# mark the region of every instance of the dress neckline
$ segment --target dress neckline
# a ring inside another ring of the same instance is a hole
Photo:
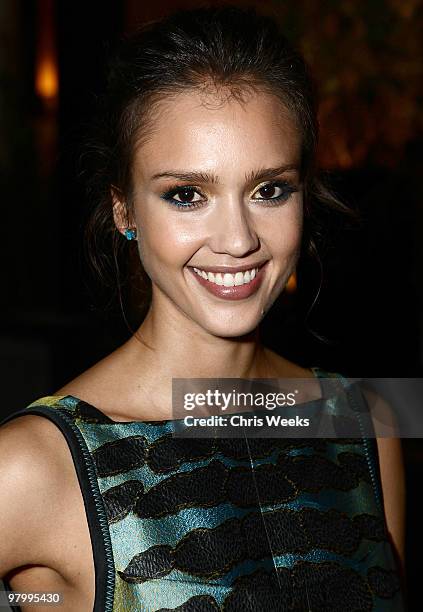
[[[118,421],[113,419],[107,415],[101,410],[89,402],[71,394],[66,395],[52,395],[41,398],[29,406],[30,407],[43,402],[58,404],[64,407],[74,407],[77,405],[82,405],[86,407],[90,413],[97,413],[101,418],[105,424],[124,425],[131,425],[142,424],[159,426],[183,421],[183,419],[163,419],[159,420],[149,419],[142,419],[126,421]],[[317,379],[321,378],[325,371],[318,367],[310,367],[309,369],[313,374],[316,380]],[[310,400],[301,404],[302,405],[312,404],[322,399],[324,394],[321,382],[320,385],[322,396],[313,400]]]

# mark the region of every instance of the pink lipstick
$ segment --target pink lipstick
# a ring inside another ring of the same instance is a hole
[[[193,267],[188,266],[196,281],[212,294],[218,297],[229,300],[238,300],[247,298],[255,293],[262,283],[264,277],[268,262],[265,262],[258,270],[253,279],[238,285],[228,286],[214,282],[203,277],[199,272],[201,273],[201,267],[197,273]],[[224,275],[220,273],[221,281],[223,282]],[[218,277],[216,273],[215,278]]]

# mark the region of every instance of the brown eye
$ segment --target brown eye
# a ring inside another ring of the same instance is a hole
[[[176,187],[161,195],[161,198],[181,209],[183,208],[188,209],[200,206],[204,202],[204,198],[197,188],[190,186]]]
[[[257,189],[257,191],[252,195],[254,195],[253,199],[257,201],[267,201],[275,203],[288,200],[292,193],[293,193],[299,190],[291,184],[285,181],[279,181],[266,184]]]
[[[181,188],[183,189],[178,189],[175,194],[181,202],[191,202],[195,199],[194,198],[196,192],[192,189],[186,188]]]
[[[276,193],[276,189],[275,185],[270,184],[262,187],[258,190],[258,192],[263,199],[267,199],[275,197]]]

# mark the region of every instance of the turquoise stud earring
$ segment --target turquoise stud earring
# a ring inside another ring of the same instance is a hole
[[[136,238],[136,230],[127,228],[126,230],[125,228],[124,234],[128,241],[137,239]]]

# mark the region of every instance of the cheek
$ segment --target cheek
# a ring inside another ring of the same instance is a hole
[[[303,225],[303,215],[301,201],[297,205],[286,210],[282,210],[279,218],[274,220],[268,227],[267,233],[270,247],[274,257],[278,258],[291,260],[292,257],[297,257],[301,244]]]
[[[201,224],[193,224],[181,218],[190,213],[180,213],[168,210],[166,215],[161,211],[155,214],[149,213],[147,221],[143,223],[141,217],[146,215],[140,215],[139,221],[140,231],[138,244],[141,260],[147,273],[161,264],[167,267],[180,268],[191,258],[196,249],[200,248],[204,236],[204,232]]]

